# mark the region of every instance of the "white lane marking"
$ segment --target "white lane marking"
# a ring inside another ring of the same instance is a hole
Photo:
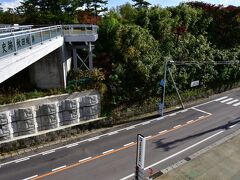
[[[88,139],[89,142],[96,140],[100,139],[99,138],[99,136],[95,137]]]
[[[174,129],[179,128],[183,125],[178,125],[173,127]]]
[[[229,105],[235,103],[239,101],[240,100],[236,99],[227,103],[225,103]]]
[[[36,175],[32,176],[21,180],[30,180],[36,177],[38,177],[38,175]]]
[[[183,113],[188,111],[190,109],[185,109],[181,111],[179,111]]]
[[[110,150],[104,152],[101,154],[106,154],[110,152],[114,151],[114,149],[110,149]]]
[[[132,126],[125,128],[125,130],[130,130],[135,128],[135,126]]]
[[[51,172],[56,171],[58,170],[66,167],[66,165],[59,167],[51,170],[53,171]]]
[[[130,143],[124,145],[124,147],[134,144],[134,142],[130,142]]]
[[[224,97],[219,98],[213,101],[218,101],[228,98],[228,96],[224,96]]]
[[[74,147],[80,144],[78,143],[72,143],[74,144],[67,145],[66,148],[69,148]]]
[[[208,104],[209,104],[215,101],[216,100],[212,100],[195,106],[194,107],[194,108]],[[15,163],[15,160],[11,160],[13,161],[9,161],[5,163],[0,164],[0,168],[1,167],[5,165],[12,164],[10,163]],[[45,152],[42,152],[28,156],[26,157],[30,158],[38,156],[43,154]],[[62,146],[61,146],[57,148],[51,149],[55,151],[58,150],[65,148],[66,148],[66,145]],[[76,142],[80,144],[81,143],[87,142],[90,139],[86,139],[84,140]],[[165,117],[156,118],[157,120],[161,120],[165,118],[166,117],[168,116],[163,116]],[[191,108],[186,109],[179,112],[186,112]],[[119,129],[118,132],[125,130],[125,128],[121,128],[123,129]],[[103,134],[98,137],[101,137],[108,135],[106,134],[108,133],[104,134]],[[134,125],[136,126],[141,125],[141,123],[137,124]],[[240,105],[239,103],[238,105],[235,106],[237,106]]]
[[[209,140],[210,139],[224,132],[225,131],[221,131],[219,132],[218,132],[210,136],[209,137],[202,140],[182,150],[176,153],[161,160],[155,163],[144,168],[144,170],[146,170],[155,166],[172,158],[188,150],[193,148],[202,143]]]
[[[233,125],[228,128],[232,128],[236,126],[237,124]]]
[[[146,125],[150,123],[150,121],[146,121],[146,122],[141,123],[141,125]]]
[[[81,162],[91,159],[93,157],[89,157],[85,158],[78,161]]]
[[[154,119],[158,121],[159,120],[165,119],[163,118],[165,117],[161,117],[156,119]]]
[[[164,131],[160,131],[159,134],[162,134],[168,132],[167,130],[162,130]]]
[[[170,116],[174,116],[178,113],[173,113],[168,116],[172,117]]]
[[[26,158],[22,158],[15,161],[15,163],[17,163],[25,161],[31,159],[27,157]]]
[[[189,124],[190,124],[194,122],[194,120],[191,120],[186,123]]]
[[[146,139],[148,139],[152,137],[151,135],[149,136],[147,136]]]
[[[236,107],[240,105],[240,102],[235,104],[232,106]]]
[[[46,151],[41,154],[44,155],[50,154],[55,152],[55,150],[49,150],[51,151]]]
[[[222,101],[219,102],[223,103],[233,100],[233,98],[230,98],[226,99]]]
[[[109,135],[110,136],[118,133],[118,131],[113,131],[115,132],[111,132],[106,135]]]
[[[121,180],[126,180],[136,175],[134,174],[136,173],[133,173],[125,177],[120,179]]]
[[[212,114],[203,110],[197,109],[199,108],[192,107],[191,109],[204,113],[209,115],[213,115]]]
[[[206,116],[202,116],[198,117],[198,119],[201,119],[205,117]]]

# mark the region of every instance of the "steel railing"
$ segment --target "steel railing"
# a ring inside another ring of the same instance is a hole
[[[14,53],[15,55],[20,50],[29,48],[31,49],[34,45],[38,44],[42,44],[45,42],[43,41],[48,41],[56,37],[66,35],[92,35],[97,34],[98,26],[94,25],[87,25],[81,24],[79,25],[76,24],[72,25],[59,25],[40,28],[23,30],[4,33],[0,33],[0,58],[7,55]]]
[[[44,41],[48,41],[55,37],[63,35],[62,30],[62,26],[60,25],[56,25],[58,26],[53,26],[41,28],[25,30],[21,31],[0,34],[0,57],[1,57],[14,53],[16,54],[19,50],[30,48],[31,49],[33,45],[39,44],[43,44]]]

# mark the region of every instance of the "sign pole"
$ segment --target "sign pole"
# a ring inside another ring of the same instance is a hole
[[[145,158],[145,154],[146,140],[144,136],[140,134],[138,134],[137,139],[137,146],[136,163],[136,171],[135,176],[136,174],[135,179],[138,180],[144,180],[144,170]]]

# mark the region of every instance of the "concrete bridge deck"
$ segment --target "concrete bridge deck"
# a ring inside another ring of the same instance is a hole
[[[58,25],[41,28],[37,28],[25,29],[16,31],[8,32],[4,32],[0,33],[0,84],[17,73],[58,49],[61,47],[64,47],[65,42],[69,44],[80,42],[91,42],[95,42],[98,37],[97,30],[97,26],[93,25]],[[60,61],[63,62],[67,59],[64,56],[64,52],[58,56],[64,58]]]

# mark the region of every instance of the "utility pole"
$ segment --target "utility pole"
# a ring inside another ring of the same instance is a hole
[[[164,111],[163,113],[165,104],[164,103],[166,90],[167,72],[169,72],[170,77],[173,82],[174,87],[177,93],[179,99],[181,103],[181,105],[183,109],[185,108],[181,97],[176,84],[173,77],[171,72],[168,66],[169,63],[171,63],[175,65],[192,65],[196,64],[201,65],[206,64],[213,63],[213,65],[225,65],[236,64],[240,64],[240,62],[239,60],[229,61],[217,61],[209,62],[203,61],[205,62],[188,61],[174,61],[168,58],[165,63],[164,66],[164,78],[162,82],[159,84],[163,84],[163,93],[161,101],[159,104],[159,113],[162,117],[164,113]]]

